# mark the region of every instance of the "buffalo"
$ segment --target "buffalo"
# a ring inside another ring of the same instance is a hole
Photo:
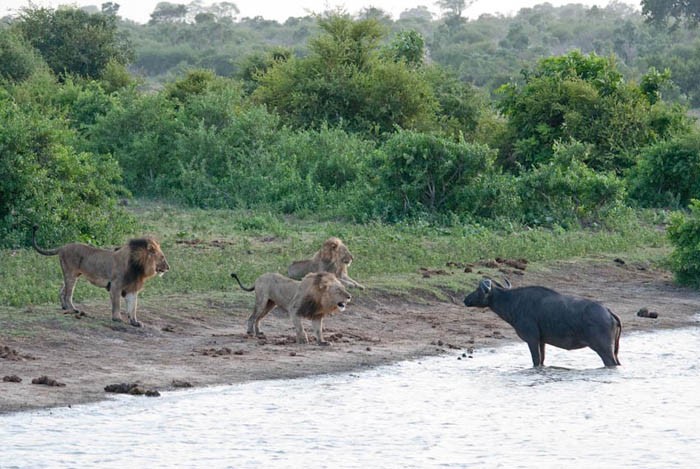
[[[622,327],[620,318],[609,309],[594,301],[560,294],[549,288],[538,286],[530,286],[511,289],[510,283],[506,280],[506,287],[490,279],[482,279],[476,290],[465,297],[464,305],[468,307],[488,307],[502,319],[512,326],[520,338],[528,344],[534,367],[543,366],[545,357],[545,343],[567,350],[589,347],[599,355],[606,367],[621,365],[618,359],[619,341]]]

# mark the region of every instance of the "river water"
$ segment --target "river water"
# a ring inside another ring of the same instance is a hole
[[[409,361],[360,372],[289,380],[275,380],[163,393],[161,398],[121,396],[102,403],[13,414],[0,415],[0,467],[60,468],[65,467],[136,468],[185,467],[222,468],[294,468],[308,465],[315,468],[428,468],[432,467],[575,468],[611,467],[626,468],[696,468],[700,461],[700,328],[622,335],[619,369],[604,369],[597,355],[589,349],[568,352],[548,347],[546,369],[530,369],[530,355],[524,343],[466,353]]]

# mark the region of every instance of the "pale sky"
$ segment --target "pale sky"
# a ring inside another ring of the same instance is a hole
[[[440,13],[433,0],[226,0],[236,5],[240,11],[239,17],[253,17],[258,16],[283,22],[289,17],[301,17],[311,13],[318,13],[339,7],[352,14],[356,13],[367,7],[373,6],[389,13],[396,19],[405,10],[421,5],[425,6],[434,13]],[[484,13],[497,13],[508,15],[516,14],[519,9],[545,3],[543,0],[476,0],[473,5],[463,12],[463,16],[473,19]],[[99,6],[109,0],[0,0],[0,16],[14,14],[21,8],[29,5],[54,8],[60,4],[65,4],[81,6],[92,5]],[[120,5],[119,16],[141,23],[147,23],[155,7],[161,0],[110,0]],[[603,7],[609,4],[611,0],[550,0],[546,2],[556,6],[574,3],[590,6],[596,5]],[[636,9],[640,9],[640,1],[628,0],[620,0],[616,2],[632,5]],[[190,4],[192,0],[169,0],[170,3]],[[218,3],[223,0],[203,0],[202,4]]]

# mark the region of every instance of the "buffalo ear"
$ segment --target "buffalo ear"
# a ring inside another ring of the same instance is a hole
[[[479,287],[484,294],[488,295],[491,291],[492,287],[492,283],[490,279],[483,279],[480,283]]]

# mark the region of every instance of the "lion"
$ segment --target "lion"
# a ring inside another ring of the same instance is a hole
[[[323,337],[323,320],[325,316],[334,312],[344,310],[351,297],[343,285],[334,274],[326,272],[308,273],[301,281],[289,278],[277,273],[266,273],[257,278],[253,287],[248,288],[243,285],[235,273],[230,274],[244,291],[255,291],[256,295],[254,310],[247,320],[247,332],[248,336],[264,337],[264,333],[260,330],[259,325],[262,319],[276,306],[290,315],[296,330],[297,342],[301,344],[308,344],[309,340],[301,322],[302,318],[311,319],[314,332],[318,344],[324,346],[330,345]]]
[[[343,283],[348,286],[357,287],[364,290],[364,286],[349,277],[347,270],[353,260],[353,256],[343,242],[338,237],[329,237],[323,244],[322,248],[310,259],[293,262],[288,269],[288,276],[295,279],[300,279],[310,272],[332,272]]]
[[[34,225],[32,239],[33,247],[41,254],[47,256],[58,255],[63,274],[64,283],[60,291],[60,299],[63,310],[72,313],[79,313],[72,301],[73,291],[78,278],[82,275],[92,284],[107,289],[110,294],[113,321],[123,321],[120,310],[120,296],[125,298],[129,325],[141,328],[141,323],[136,319],[137,296],[144,286],[146,280],[157,275],[161,276],[169,270],[169,265],[157,241],[150,237],[132,239],[125,245],[113,250],[102,249],[80,243],[71,243],[52,250],[39,248],[36,241],[36,233],[39,227]]]

